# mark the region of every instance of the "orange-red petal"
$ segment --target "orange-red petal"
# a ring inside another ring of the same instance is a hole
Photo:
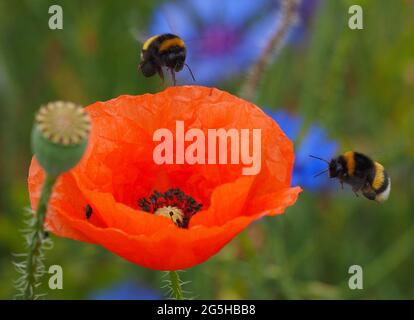
[[[279,214],[296,201],[300,188],[291,188],[290,183],[294,157],[292,144],[275,122],[254,105],[217,89],[194,86],[185,86],[170,88],[154,95],[124,96],[105,102],[99,102],[86,107],[93,124],[88,151],[79,165],[70,172],[60,177],[54,190],[46,221],[49,229],[57,235],[98,244],[128,260],[148,268],[163,270],[175,270],[191,267],[204,261],[216,253],[249,224],[265,215]],[[151,155],[156,144],[152,139],[153,132],[160,128],[168,128],[174,133],[176,120],[183,120],[186,128],[199,128],[207,134],[207,130],[215,128],[255,129],[260,128],[262,135],[262,169],[257,176],[242,176],[243,164],[174,165],[156,165]],[[147,196],[155,189],[162,191],[172,187],[178,187],[204,204],[203,210],[191,218],[189,229],[179,229],[168,219],[140,211],[137,206],[138,198]],[[32,208],[36,207],[44,175],[35,158],[29,170],[29,189]],[[86,220],[84,209],[87,203],[93,207],[92,219]]]

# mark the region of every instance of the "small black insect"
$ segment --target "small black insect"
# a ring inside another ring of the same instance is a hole
[[[93,212],[93,209],[92,208],[88,203],[85,208],[85,215],[87,219],[88,220],[89,220]]]

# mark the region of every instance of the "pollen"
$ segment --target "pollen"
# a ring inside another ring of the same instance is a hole
[[[168,206],[157,209],[154,213],[155,215],[164,216],[169,218],[178,226],[182,226],[184,221],[184,214],[182,210],[176,207]]]
[[[172,188],[163,193],[155,191],[147,198],[142,198],[138,200],[138,205],[142,210],[158,216],[163,216],[169,218],[177,226],[181,228],[188,228],[189,222],[192,216],[201,210],[202,204],[198,202],[193,198],[177,188]]]
[[[83,140],[87,138],[90,131],[91,125],[90,119],[88,115],[82,107],[70,102],[57,101],[49,103],[41,108],[36,116],[36,122],[37,126],[44,138],[54,143],[67,146],[80,144]]]

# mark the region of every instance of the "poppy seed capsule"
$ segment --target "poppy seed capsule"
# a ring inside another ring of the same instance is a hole
[[[31,137],[32,149],[37,159],[41,165],[48,174],[56,176],[74,167],[81,159],[85,151],[87,144],[91,125],[89,116],[81,107],[69,102],[58,101],[49,103],[41,108],[36,115]]]

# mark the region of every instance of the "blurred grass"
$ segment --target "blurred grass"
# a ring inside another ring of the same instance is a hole
[[[414,142],[414,4],[407,0],[342,1],[323,1],[306,42],[283,50],[276,61],[267,71],[259,93],[258,105],[283,107],[300,112],[308,124],[317,121],[327,128],[331,136],[339,141],[343,149],[357,149],[372,155],[385,165],[394,181],[390,200],[383,206],[355,197],[349,189],[315,194],[304,192],[295,206],[287,210],[285,215],[265,219],[251,226],[211,260],[186,272],[182,278],[193,281],[189,286],[196,298],[228,298],[279,299],[284,298],[363,299],[414,299],[414,281],[411,275],[414,265],[414,201]],[[140,1],[100,1],[59,1],[64,9],[64,31],[50,31],[47,26],[49,8],[55,1],[0,1],[0,175],[0,298],[11,298],[14,293],[12,281],[16,276],[11,263],[11,253],[23,251],[18,229],[22,226],[23,208],[28,205],[26,180],[30,157],[29,136],[34,112],[42,103],[57,99],[66,99],[87,105],[97,100],[106,100],[124,93],[135,94],[160,91],[159,79],[145,79],[137,73],[139,45],[130,32],[131,28],[144,29],[155,3]],[[157,289],[162,285],[160,273],[133,265],[96,246],[55,237],[55,248],[48,253],[48,264],[60,264],[64,270],[64,291],[50,291],[48,297],[60,299],[88,297],[89,293],[124,278],[135,278]],[[364,7],[364,30],[352,31],[347,28],[348,6],[357,2]],[[364,270],[364,290],[348,290],[348,266],[360,264]],[[235,79],[219,86],[235,93],[239,92],[240,80]]]

